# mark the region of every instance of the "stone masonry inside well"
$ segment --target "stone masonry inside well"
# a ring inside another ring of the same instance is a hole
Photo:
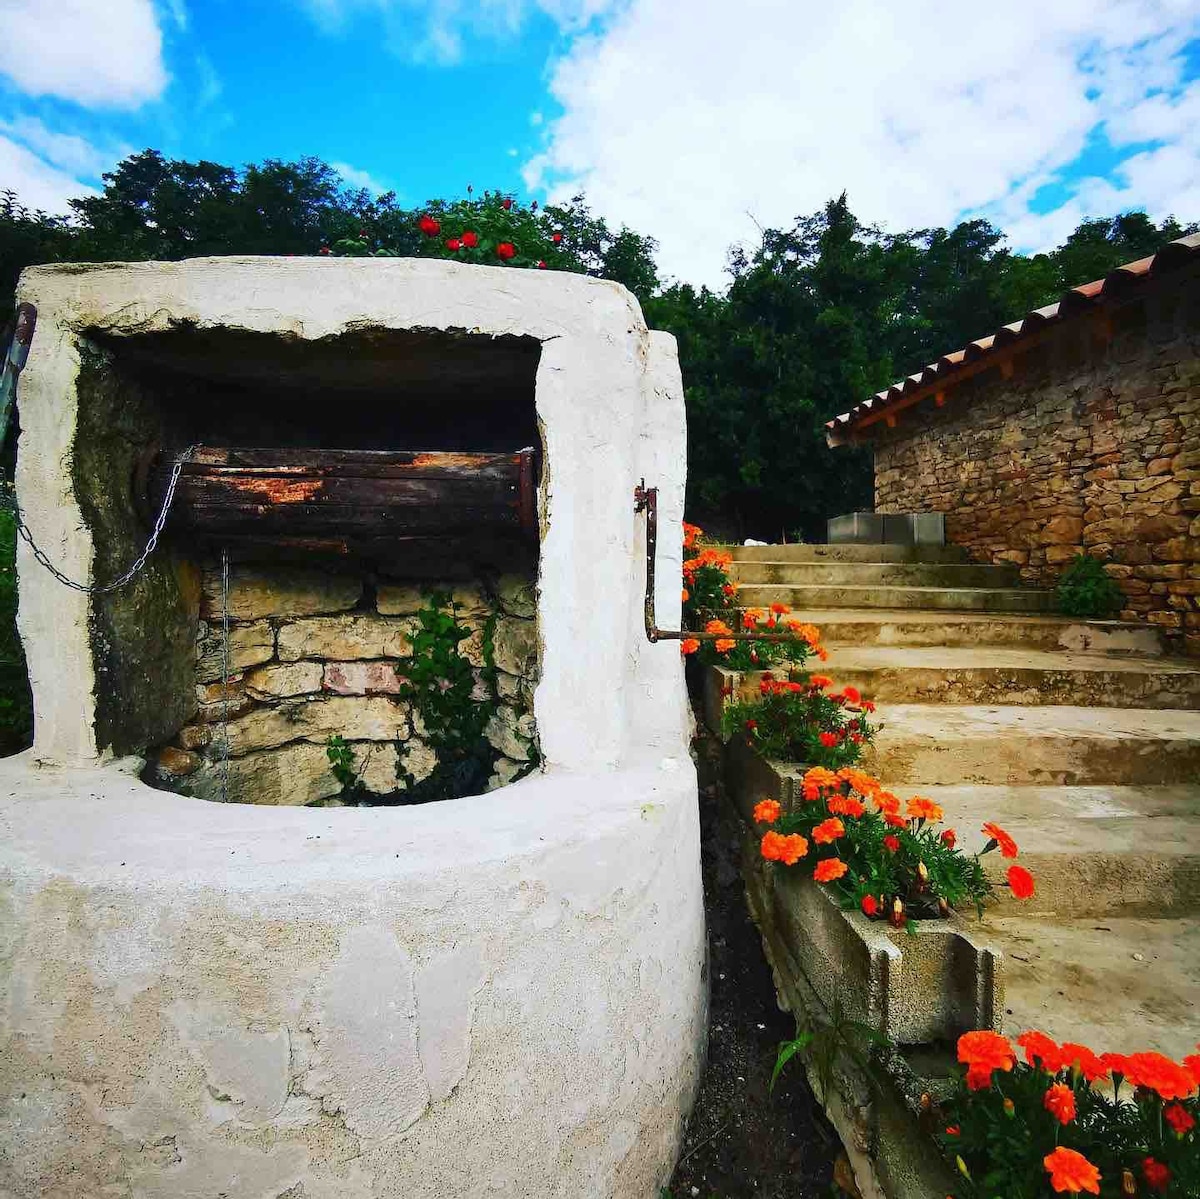
[[[901,415],[894,429],[880,429],[875,442],[876,511],[883,512],[945,512],[947,541],[967,548],[978,561],[1016,564],[1027,582],[1052,587],[1071,557],[1083,551],[1104,559],[1126,596],[1122,619],[1151,622],[1192,652],[1200,652],[1200,275],[1194,273],[1170,289],[1115,308],[1104,322],[1084,317],[1014,358],[1010,377],[995,368],[948,392],[942,409],[931,401]]]
[[[207,799],[268,804],[399,802],[473,794],[507,785],[540,762],[532,705],[539,664],[536,529],[470,528],[460,512],[452,532],[440,532],[441,494],[434,485],[407,508],[381,508],[381,526],[367,541],[342,540],[337,507],[305,515],[325,520],[317,531],[290,528],[291,512],[263,497],[262,516],[228,540],[195,531],[181,500],[168,518],[161,547],[129,587],[93,598],[89,628],[96,661],[96,730],[102,751],[147,757],[145,780],[158,787]],[[117,576],[144,543],[162,492],[152,492],[142,463],[169,463],[186,447],[282,447],[310,455],[416,451],[426,457],[512,452],[541,444],[533,400],[540,343],[524,337],[367,328],[319,341],[184,325],[167,333],[113,337],[99,330],[81,344],[73,473],[101,579]],[[472,754],[438,753],[439,731],[427,728],[408,691],[414,635],[435,600],[469,634],[456,644],[474,716],[484,726]],[[340,750],[340,772],[327,750]]]
[[[353,572],[256,564],[232,569],[227,598],[229,683],[222,684],[222,575],[218,564],[204,568],[196,642],[195,715],[154,756],[151,768],[156,785],[204,798],[271,804],[340,803],[345,787],[334,774],[326,747],[334,735],[346,741],[363,801],[403,800],[405,790],[428,779],[439,764],[436,750],[428,743],[420,715],[402,695],[418,611],[439,595],[470,634],[458,647],[473,669],[476,701],[491,706],[485,737],[495,753],[487,790],[505,785],[534,767],[538,759],[532,704],[538,658],[534,578],[526,572],[464,582],[395,582]]]

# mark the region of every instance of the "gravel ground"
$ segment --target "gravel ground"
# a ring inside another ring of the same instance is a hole
[[[715,1199],[804,1199],[841,1193],[832,1181],[841,1144],[810,1091],[796,1062],[785,1070],[773,1094],[767,1092],[778,1044],[794,1035],[793,1019],[777,1007],[771,972],[762,951],[759,935],[749,916],[737,864],[739,827],[721,789],[714,743],[701,732],[699,740],[701,788],[702,857],[710,956],[711,996],[708,1061],[679,1162],[664,1197]]]

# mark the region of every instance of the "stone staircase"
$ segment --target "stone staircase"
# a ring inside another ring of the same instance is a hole
[[[1006,953],[1006,1033],[1039,1027],[1053,1036],[1120,1053],[1152,1048],[1179,1058],[1200,1041],[1200,659],[1168,658],[1156,629],[1114,622],[1089,622],[1053,615],[1052,594],[1023,588],[1006,567],[971,565],[957,550],[889,546],[731,546],[740,602],[749,608],[780,601],[821,628],[830,656],[824,671],[877,701],[882,729],[862,764],[903,795],[924,794],[941,803],[967,851],[983,847],[982,821],[993,820],[1012,833],[1039,885],[1035,899],[1020,905],[1003,891],[982,926]],[[983,860],[999,882],[1008,863],[993,853]]]

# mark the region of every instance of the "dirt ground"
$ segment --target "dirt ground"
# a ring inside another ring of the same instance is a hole
[[[713,744],[700,741],[702,857],[710,958],[711,999],[708,1061],[698,1100],[690,1119],[680,1160],[665,1195],[673,1199],[741,1199],[803,1199],[840,1193],[833,1183],[835,1161],[842,1149],[795,1062],[781,1076],[773,1094],[767,1093],[778,1044],[794,1036],[794,1020],[777,1007],[771,973],[762,952],[759,935],[748,913],[737,865],[738,826],[711,768]]]

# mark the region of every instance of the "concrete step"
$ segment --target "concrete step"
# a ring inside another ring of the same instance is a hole
[[[1143,786],[1188,783],[1200,776],[1200,713],[1187,711],[1053,706],[896,705],[879,712],[883,727],[863,757],[863,767],[879,775],[889,785],[907,788],[917,782],[929,784],[1086,785],[1115,784]]]
[[[1089,914],[1086,896],[1058,918],[987,914],[980,929],[1005,953],[1005,1018],[1002,1031],[1011,1037],[1029,1029],[1041,1029],[1056,1040],[1086,1045],[1097,1053],[1159,1051],[1177,1061],[1196,1050],[1196,999],[1200,992],[1200,917],[1162,919],[1099,917]]]
[[[1043,615],[865,609],[805,610],[797,616],[818,626],[827,646],[1018,646],[1034,650],[1064,650],[1091,654],[1155,656],[1164,653],[1161,633],[1156,627],[1115,621],[1088,621],[1053,615]]]
[[[1003,900],[998,909],[1007,914],[1076,913],[1083,902],[1090,914],[1173,916],[1200,912],[1200,785],[1141,787],[1103,786],[1024,787],[923,785],[907,785],[901,794],[917,793],[932,798],[946,810],[945,824],[956,829],[959,847],[969,852],[981,851],[987,840],[981,825],[993,820],[1013,836],[1021,850],[1018,861],[1036,876],[1036,893],[1029,901],[1016,901],[999,889]],[[990,877],[999,884],[1011,862],[995,851],[981,859]]]
[[[1002,647],[854,647],[834,645],[823,671],[835,677],[839,686],[851,684],[877,703],[945,704],[1072,705],[1108,708],[1200,709],[1200,660],[1159,657],[1111,657],[1100,654],[1031,650]]]
[[[764,607],[774,602],[784,602],[800,616],[809,610],[844,608],[948,610],[1000,613],[1035,613],[1052,611],[1054,601],[1053,592],[1030,589],[1008,588],[954,588],[878,585],[821,585],[799,586],[754,584],[739,588],[738,601],[744,607]]]
[[[750,546],[726,545],[715,547],[730,553],[736,564],[765,561],[803,563],[819,562],[836,563],[968,563],[970,559],[966,551],[958,546],[866,545],[832,545],[789,544],[785,545]]]
[[[758,584],[781,584],[801,587],[814,585],[935,587],[952,589],[967,588],[1015,588],[1020,584],[1019,572],[1015,567],[968,564],[792,562],[756,561],[735,564],[730,576],[743,587]]]

